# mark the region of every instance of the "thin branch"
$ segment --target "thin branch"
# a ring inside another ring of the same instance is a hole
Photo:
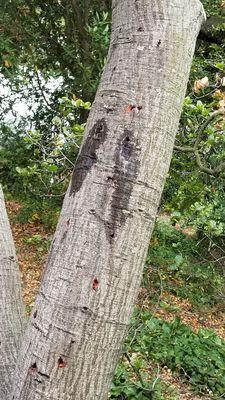
[[[220,86],[218,83],[214,88],[214,89],[209,92],[204,94],[200,96],[195,96],[197,95],[193,94],[193,91],[191,92],[194,96],[197,100],[199,100],[203,98],[205,98],[212,95],[213,93],[217,91]]]
[[[48,158],[50,156],[46,151],[44,146],[39,143],[39,142],[32,138],[32,136],[27,132],[25,132],[25,133],[33,143],[37,145],[43,152]],[[74,167],[75,164],[67,157],[61,149],[58,149],[58,150],[63,157],[65,159]]]
[[[223,110],[218,110],[214,112],[213,112],[200,127],[198,130],[198,134],[197,138],[195,142],[194,149],[198,148],[198,147],[200,143],[204,137],[205,130],[210,123],[218,116],[223,115],[225,114],[225,111]]]
[[[214,112],[213,112],[199,128],[197,131],[197,137],[196,139],[193,147],[187,146],[179,146],[175,145],[174,148],[175,150],[188,153],[193,153],[195,157],[197,166],[198,166],[201,171],[206,173],[210,175],[216,176],[218,175],[225,170],[225,162],[221,162],[218,166],[213,169],[212,168],[208,168],[203,162],[199,151],[199,146],[202,140],[204,139],[205,135],[205,131],[208,126],[213,120],[219,116],[223,115],[224,116],[225,115],[225,111],[223,110],[218,110]],[[222,120],[221,118],[219,121]]]
[[[141,374],[138,368],[136,368],[136,367],[132,362],[130,357],[128,353],[124,353],[125,358],[127,359],[131,367],[135,373],[139,380],[143,388],[144,388],[145,385]]]
[[[174,145],[174,149],[179,151],[186,152],[191,152],[191,153],[193,152],[193,148],[188,146],[180,146]]]
[[[159,364],[158,367],[157,376],[153,383],[152,388],[148,388],[146,387],[143,379],[141,374],[139,370],[132,362],[130,357],[128,353],[125,353],[124,355],[128,361],[130,365],[137,377],[141,385],[141,389],[142,389],[144,394],[152,399],[152,396],[154,392],[155,383],[156,384],[159,378]],[[136,384],[135,386],[137,386]],[[135,382],[134,383],[135,385]]]
[[[152,385],[152,391],[154,391],[155,386],[157,382],[160,378],[160,367],[158,363],[157,365],[157,375]]]
[[[89,0],[84,0],[84,12],[83,10],[84,16],[84,26],[86,27],[88,23],[89,17],[90,3],[92,2]]]
[[[34,70],[37,78],[37,82],[41,93],[46,104],[50,109],[51,107],[51,105],[46,96],[43,89],[41,81],[39,75],[38,71],[35,66]]]
[[[209,168],[202,163],[201,157],[199,153],[198,149],[194,149],[194,153],[196,160],[196,162],[198,166],[201,171],[206,173],[210,175],[215,175],[215,170],[214,170],[210,168]]]
[[[37,197],[44,198],[55,198],[64,197],[66,193],[66,191],[62,193],[57,194],[53,194],[49,193],[50,194],[44,193],[39,193],[34,190],[30,187],[28,188],[30,192],[31,193]],[[44,186],[46,186],[45,184]],[[43,184],[43,181],[42,182]]]
[[[215,169],[216,173],[218,174],[223,171],[225,170],[225,162],[221,162]]]
[[[80,43],[83,49],[83,52],[85,60],[91,60],[91,56],[90,45],[87,30],[86,32],[86,27],[88,19],[88,10],[86,10],[86,12],[83,16],[81,9],[79,0],[70,0],[73,9],[75,24],[76,27],[81,40],[80,39]]]

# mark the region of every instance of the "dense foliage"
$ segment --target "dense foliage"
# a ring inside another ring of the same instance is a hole
[[[138,399],[143,400],[149,399],[160,400],[166,399],[171,400],[178,399],[176,392],[162,381],[163,371],[165,367],[181,378],[185,382],[191,385],[194,391],[213,396],[212,398],[222,398],[225,391],[224,371],[225,367],[225,342],[210,329],[202,329],[195,331],[189,326],[184,324],[181,320],[185,315],[176,299],[183,299],[196,310],[199,317],[204,320],[216,304],[224,310],[224,289],[225,281],[224,277],[211,260],[207,260],[204,246],[195,237],[191,237],[172,226],[171,222],[158,220],[151,242],[151,246],[147,260],[138,306],[135,311],[121,361],[117,369],[112,387],[111,394],[111,399],[124,400]],[[169,316],[169,321],[162,320],[156,314]]]
[[[26,1],[16,0],[9,2],[5,2],[0,14],[1,77],[1,85],[8,88],[7,95],[1,98],[1,110],[4,115],[11,109],[10,116],[15,115],[15,106],[22,97],[30,109],[28,113],[29,125],[26,118],[18,117],[15,124],[3,119],[0,136],[1,152],[0,170],[1,180],[12,194],[33,201],[34,207],[49,198],[49,203],[60,206],[77,153],[89,107],[89,103],[93,98],[106,57],[110,27],[110,5],[108,1],[81,2],[74,0],[65,3],[53,0],[49,3],[37,1],[31,3]],[[192,225],[211,242],[216,238],[221,239],[225,232],[225,219],[224,186],[225,168],[224,161],[225,151],[224,132],[225,122],[223,112],[225,108],[225,79],[224,44],[199,40],[198,42],[171,167],[163,198],[163,207],[184,225]],[[205,0],[203,2],[208,16],[216,16],[223,18],[224,2]],[[74,103],[80,98],[84,98],[86,106],[78,106]]]
[[[224,235],[225,231],[224,219],[225,213],[224,191],[225,167],[224,161],[225,151],[225,140],[224,136],[225,122],[224,114],[225,110],[225,80],[224,43],[209,42],[198,40],[196,52],[192,68],[181,120],[170,171],[164,194],[164,206],[179,219],[196,227],[199,233],[207,236],[209,241]],[[224,2],[207,0],[203,2],[208,16],[224,14]]]
[[[34,213],[49,206],[60,207],[79,148],[90,104],[95,94],[101,72],[105,62],[109,40],[110,20],[110,9],[108,1],[81,1],[73,0],[68,2],[53,0],[49,2],[13,0],[9,2],[3,2],[0,13],[0,93],[0,113],[1,117],[0,142],[0,172],[1,180],[8,192],[24,201],[26,209],[31,210],[31,202]],[[30,217],[31,211],[26,215]]]
[[[41,1],[12,0],[3,2],[0,15],[0,39],[1,57],[0,61],[2,74],[11,81],[18,85],[25,80],[31,81],[35,75],[39,74],[45,79],[59,76],[63,78],[63,89],[81,95],[87,99],[93,98],[98,80],[103,66],[108,44],[108,35],[109,27],[108,23],[109,1],[105,0],[93,1],[86,0],[82,1],[76,0],[62,1],[52,0],[47,2]]]
[[[145,370],[147,365],[152,361],[159,364],[162,368],[165,365],[182,376],[182,378],[198,388],[201,393],[208,393],[218,395],[223,395],[225,391],[225,379],[224,375],[225,361],[225,342],[222,340],[212,331],[205,329],[200,330],[196,334],[192,329],[186,325],[182,324],[179,318],[175,318],[173,322],[167,322],[161,319],[153,317],[149,312],[143,312],[139,321],[141,325],[141,332],[135,340],[132,347],[133,356],[132,360],[136,372],[142,373],[146,383],[143,388],[140,382],[137,384],[132,383],[132,374],[131,367],[125,363],[118,368],[112,389],[112,398],[129,399],[137,399],[144,400],[149,398],[156,399],[163,399],[158,389],[154,388],[152,381],[147,381],[148,371]]]

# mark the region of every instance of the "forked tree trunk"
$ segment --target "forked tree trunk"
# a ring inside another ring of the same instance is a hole
[[[17,359],[18,349],[20,345],[24,326],[24,312],[21,292],[19,272],[15,251],[12,235],[6,211],[2,189],[0,184],[0,289],[0,358],[0,399],[7,400],[10,398],[10,394],[12,387],[12,382],[13,374]]]
[[[85,137],[65,200],[38,297],[35,304],[29,327],[26,333],[20,355],[12,399],[17,400],[107,400],[109,387],[127,329],[133,306],[136,299],[149,242],[164,182],[169,166],[196,40],[204,14],[199,0],[113,0],[113,21],[111,43],[107,63],[96,98],[87,123]]]

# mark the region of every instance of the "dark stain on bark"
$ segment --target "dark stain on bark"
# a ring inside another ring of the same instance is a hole
[[[72,178],[70,192],[70,196],[75,195],[80,189],[88,173],[91,169],[93,165],[97,162],[97,151],[104,142],[107,136],[108,129],[106,122],[104,118],[98,120],[90,130],[86,139],[82,146],[81,150],[76,162],[73,173]]]
[[[92,310],[85,306],[81,308],[82,313],[87,314],[85,315],[91,316],[93,314]]]
[[[30,368],[32,371],[36,371],[37,369],[37,365],[35,361],[31,366]]]
[[[116,236],[116,230],[125,224],[127,216],[123,211],[128,209],[129,200],[132,192],[133,186],[138,174],[140,162],[139,159],[139,149],[137,146],[136,140],[131,130],[125,129],[123,133],[118,140],[115,155],[115,162],[112,180],[114,189],[113,191],[111,203],[111,213],[110,218],[107,222],[106,226],[109,242],[112,243]]]
[[[65,240],[67,235],[67,231],[64,231],[62,238],[62,242],[63,241]]]
[[[139,0],[135,0],[134,3],[134,4],[136,11],[139,11]]]
[[[161,45],[161,41],[160,39],[157,43],[157,47],[159,47]]]
[[[131,131],[127,130],[125,130],[124,133],[124,137],[122,143],[121,150],[121,154],[124,159],[128,161],[130,158],[132,154],[133,150],[133,144],[131,140]]]

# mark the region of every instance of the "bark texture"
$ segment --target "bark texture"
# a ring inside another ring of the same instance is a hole
[[[12,397],[15,400],[106,400],[114,369],[118,360],[134,303],[136,299],[151,234],[164,182],[169,166],[196,40],[204,14],[199,0],[113,0],[113,21],[111,43],[108,58],[99,89],[87,123],[85,137],[65,200],[41,286],[20,354]]]
[[[18,349],[20,345],[22,335],[24,326],[24,311],[21,293],[19,270],[16,257],[14,244],[8,219],[5,206],[3,192],[0,184],[0,304],[1,308],[0,317],[0,355],[0,400],[9,400],[12,387],[12,380],[17,358]]]

